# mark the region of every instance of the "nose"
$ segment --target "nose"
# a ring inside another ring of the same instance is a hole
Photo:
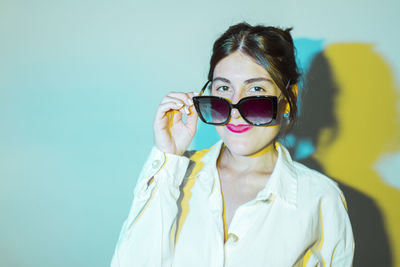
[[[231,114],[232,118],[237,119],[239,119],[241,116],[239,112],[236,108],[233,108],[231,112]],[[239,94],[235,94],[232,98],[231,100],[233,104],[237,104],[240,100],[243,97]]]
[[[231,114],[232,118],[236,119],[240,118],[240,114],[238,110],[235,108],[233,108],[231,112]]]

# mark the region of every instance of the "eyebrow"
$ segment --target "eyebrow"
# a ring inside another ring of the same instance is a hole
[[[273,81],[272,80],[267,78],[259,77],[260,78],[255,78],[249,79],[243,82],[246,84],[248,84],[261,81],[266,81],[272,84],[273,84]]]
[[[212,82],[219,81],[226,82],[224,83],[229,83],[230,84],[231,83],[230,80],[222,77],[217,77],[213,79]]]
[[[273,81],[270,79],[262,77],[258,77],[256,78],[252,78],[244,81],[245,84],[248,84],[261,81],[266,81],[272,84],[273,84]],[[213,79],[212,82],[219,81],[225,82],[231,84],[230,80],[222,77],[217,77]]]

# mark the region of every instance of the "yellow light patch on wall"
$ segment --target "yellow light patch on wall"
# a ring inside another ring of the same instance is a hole
[[[339,91],[336,98],[334,110],[338,125],[337,135],[332,142],[325,142],[332,133],[330,128],[324,130],[317,144],[315,157],[322,165],[327,175],[333,177],[339,181],[352,187],[371,197],[377,204],[383,216],[386,231],[389,238],[393,261],[393,266],[400,266],[400,191],[386,184],[373,167],[379,157],[383,154],[400,150],[400,131],[399,116],[397,112],[397,105],[399,98],[390,67],[380,55],[374,51],[373,45],[358,43],[344,43],[328,45],[324,53],[330,64]]]

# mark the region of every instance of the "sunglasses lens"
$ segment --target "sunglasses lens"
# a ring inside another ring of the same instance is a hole
[[[228,118],[230,114],[230,109],[228,103],[221,99],[216,97],[200,97],[198,103],[198,107],[200,112],[206,123],[212,123],[217,124],[225,122]]]
[[[255,98],[242,102],[240,108],[243,115],[247,120],[254,124],[265,124],[269,123],[273,120],[274,114],[274,108],[275,110],[274,102],[269,98]]]

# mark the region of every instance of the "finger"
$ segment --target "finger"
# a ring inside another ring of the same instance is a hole
[[[186,102],[179,98],[173,97],[168,95],[166,96],[162,99],[161,104],[169,102],[174,102],[178,104],[179,103],[183,105],[186,105]]]
[[[193,97],[197,96],[200,94],[198,93],[191,92],[187,94],[189,95],[191,102],[191,107],[193,104]]]
[[[193,103],[191,99],[190,100],[190,105],[188,105],[181,99],[170,96],[167,96],[163,98],[162,103],[170,102],[174,102],[178,104],[178,105],[182,105],[181,108],[181,112],[186,115],[189,115],[190,111],[189,112],[189,107],[193,105]]]
[[[190,98],[193,98],[194,96],[198,96],[199,94],[200,93],[190,92],[188,93],[187,93]]]
[[[181,107],[180,109],[183,114],[187,115],[191,112],[189,112],[189,108],[190,106],[188,105],[180,99],[168,96],[167,96],[163,99],[162,103],[173,102],[180,106]],[[193,105],[192,101],[191,104]]]
[[[174,112],[172,119],[172,122],[175,124],[181,121],[182,121],[182,115],[183,111],[181,108],[180,112]],[[171,124],[170,126],[172,126]]]
[[[186,115],[189,115],[190,113],[190,107],[188,106],[183,106],[181,109],[182,113]]]
[[[161,119],[164,117],[167,112],[175,110],[181,112],[183,106],[185,106],[181,103],[171,102],[167,102],[159,105],[159,106],[156,113],[156,119],[160,120]]]
[[[185,103],[185,104],[189,106],[193,105],[192,96],[188,95],[191,93],[175,92],[171,92],[166,96],[170,97],[174,97],[173,98],[179,99]]]
[[[186,126],[192,130],[194,133],[196,130],[198,118],[198,115],[193,105],[190,109],[190,113],[187,117],[186,122]]]

